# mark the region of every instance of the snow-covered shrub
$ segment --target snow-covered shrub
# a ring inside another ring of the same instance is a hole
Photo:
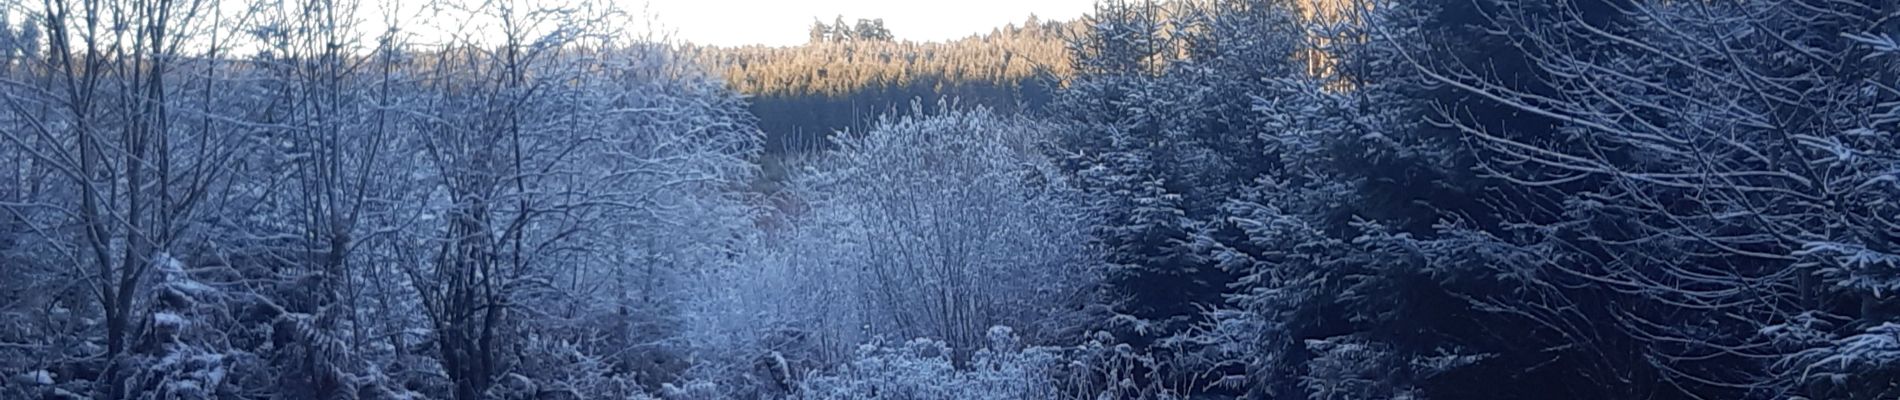
[[[563,341],[531,336],[524,342],[522,362],[514,373],[509,374],[497,388],[490,388],[499,400],[516,398],[541,400],[570,399],[574,400],[593,399],[626,399],[643,397],[647,395],[631,372],[616,371],[612,362],[605,357],[588,353],[579,346]]]
[[[1132,346],[1111,344],[1098,340],[1083,345],[1058,347],[1050,346],[1024,347],[1011,328],[998,326],[987,330],[988,346],[971,354],[969,362],[959,363],[952,358],[952,349],[940,340],[916,339],[895,346],[872,343],[861,346],[857,358],[834,371],[805,377],[791,398],[806,400],[917,399],[1017,400],[1138,398],[1143,399],[1176,399],[1176,391],[1143,383],[1153,381],[1140,375],[1156,369],[1153,358],[1136,352]]]
[[[780,394],[795,386],[773,375],[798,376],[862,359],[855,347],[879,337],[926,338],[942,342],[949,360],[966,361],[986,344],[986,328],[993,325],[1017,326],[1030,343],[1050,343],[1098,280],[1085,232],[1091,216],[1081,208],[1079,194],[1045,154],[1051,132],[1042,123],[979,109],[886,120],[868,132],[840,134],[837,148],[795,175],[789,191],[775,194],[774,206],[764,217],[765,232],[741,239],[746,250],[729,268],[704,269],[692,278],[693,299],[684,303],[686,340],[698,361],[687,374],[691,380],[712,383],[729,393]]]
[[[986,328],[993,325],[1024,326],[1026,335],[1039,335],[1028,328],[1063,311],[1064,303],[1097,282],[1084,232],[1091,216],[1080,209],[1080,195],[1042,152],[1051,136],[1047,126],[1024,118],[998,116],[982,108],[884,121],[868,132],[843,134],[832,157],[796,182],[816,221],[839,229],[809,231],[827,235],[830,242],[847,243],[849,252],[827,262],[847,273],[847,287],[866,307],[857,311],[870,321],[868,335],[938,338],[962,353],[981,347]]]
[[[144,337],[136,343],[138,355],[121,362],[120,367],[132,369],[132,378],[127,381],[130,393],[138,393],[141,399],[189,400],[222,398],[233,394],[236,388],[227,384],[234,365],[254,356],[232,349],[222,333],[223,325],[229,322],[222,306],[228,296],[223,291],[193,279],[181,261],[165,254],[160,254],[153,258],[160,282],[152,292],[152,311],[145,323],[148,327]]]

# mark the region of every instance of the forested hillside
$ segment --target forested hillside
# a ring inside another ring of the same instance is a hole
[[[1000,27],[988,33],[948,42],[894,41],[890,29],[880,20],[861,20],[848,25],[842,16],[830,24],[814,22],[808,44],[791,47],[689,47],[683,50],[724,77],[738,92],[750,96],[749,103],[767,137],[767,151],[773,154],[807,152],[826,148],[828,135],[837,130],[865,131],[880,115],[909,113],[913,99],[923,99],[926,111],[934,111],[938,98],[949,99],[962,106],[982,106],[1007,114],[1043,108],[1070,73],[1069,56],[1063,39],[1074,27],[1061,21],[1045,21],[1031,15],[1021,23]]]
[[[1079,399],[1746,399],[1900,399],[1900,3],[1881,0],[1349,0],[1315,5],[1299,0],[1103,0],[1062,37],[1010,28],[957,44],[903,43],[878,22],[815,24],[808,47],[715,49],[639,40],[610,4],[523,1],[458,3],[439,24],[496,32],[428,41],[349,23],[355,2],[255,3],[237,16],[205,3],[146,0],[49,0],[0,10],[0,277],[0,399],[655,399],[1004,400]],[[767,191],[756,187],[771,160],[761,107],[777,89],[794,99],[853,98],[880,84],[1035,79],[1038,65],[1062,77],[1034,112],[877,91],[874,99],[902,104],[812,148]],[[992,64],[1005,38],[1053,52],[1047,64]],[[978,79],[908,76],[916,71],[962,71]]]

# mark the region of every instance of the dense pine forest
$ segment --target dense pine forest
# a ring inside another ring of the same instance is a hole
[[[794,47],[754,46],[731,48],[689,46],[682,49],[711,71],[720,73],[736,91],[749,96],[749,105],[767,139],[766,151],[772,155],[804,153],[827,148],[833,131],[871,129],[880,117],[909,115],[914,100],[920,100],[925,111],[935,112],[938,100],[953,101],[957,107],[982,107],[1008,114],[1040,110],[1051,102],[1064,79],[1072,75],[1064,38],[1079,27],[1070,22],[1045,21],[1032,15],[1020,23],[997,28],[991,32],[945,43],[896,41],[882,20],[862,19],[851,25],[840,15],[833,23],[813,22],[808,44]]]
[[[1076,21],[1029,20],[955,42],[910,42],[879,20],[815,22],[806,46],[717,48],[657,40],[614,3],[445,0],[418,21],[353,1],[0,0],[0,399],[428,399],[461,400],[650,399],[1395,399],[1900,399],[1900,23],[1900,4],[1887,0],[1102,0]]]

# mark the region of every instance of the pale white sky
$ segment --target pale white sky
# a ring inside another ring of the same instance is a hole
[[[813,18],[829,23],[842,14],[849,24],[860,18],[883,18],[886,25],[898,39],[923,41],[953,39],[980,33],[1011,23],[1019,23],[1032,13],[1044,19],[1072,19],[1090,10],[1094,0],[942,0],[928,1],[906,0],[645,0],[647,11],[663,25],[662,29],[675,34],[675,38],[700,44],[730,46],[754,44],[773,45],[793,45],[805,43]],[[637,3],[626,6],[638,9],[640,0],[620,0]]]

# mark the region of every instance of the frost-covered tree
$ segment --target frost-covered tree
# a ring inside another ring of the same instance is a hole
[[[68,309],[96,322],[67,332],[100,338],[89,345],[68,345],[87,361],[69,355],[52,360],[97,378],[96,394],[111,399],[127,398],[129,372],[141,368],[132,346],[144,330],[139,324],[149,314],[148,291],[156,255],[174,252],[202,238],[201,216],[239,187],[227,163],[255,147],[243,140],[236,123],[209,117],[227,112],[243,99],[220,96],[216,87],[229,83],[220,58],[229,43],[212,38],[234,33],[237,24],[221,15],[209,15],[204,4],[140,1],[52,1],[33,4],[7,3],[6,19],[36,27],[10,35],[6,127],[0,137],[26,164],[14,164],[32,180],[31,191],[4,205],[11,220],[28,228],[32,252],[80,283],[83,296],[38,305]],[[183,119],[187,111],[209,115]]]
[[[1448,374],[1486,360],[1485,368],[1512,368],[1517,359],[1498,362],[1495,352],[1522,350],[1511,339],[1469,329],[1482,326],[1505,332],[1511,327],[1476,317],[1478,307],[1455,298],[1465,292],[1508,290],[1488,283],[1487,272],[1470,266],[1523,260],[1532,251],[1505,247],[1473,221],[1494,221],[1496,209],[1484,206],[1483,182],[1458,168],[1463,145],[1445,140],[1416,118],[1429,108],[1415,72],[1390,67],[1404,64],[1400,54],[1429,48],[1420,31],[1423,5],[1400,2],[1356,2],[1301,23],[1307,39],[1291,44],[1294,54],[1308,54],[1309,74],[1271,79],[1251,92],[1252,131],[1257,137],[1251,185],[1228,197],[1219,215],[1232,232],[1207,236],[1202,245],[1221,268],[1240,274],[1226,306],[1190,342],[1203,348],[1199,361],[1223,377],[1221,386],[1254,396],[1281,398],[1407,398],[1429,395],[1438,387],[1471,388]],[[1509,396],[1514,387],[1474,388],[1483,395]],[[1389,32],[1391,39],[1377,40],[1373,32]]]
[[[1000,324],[1023,326],[1027,336],[1038,341],[1061,334],[1093,288],[1098,272],[1084,234],[1091,216],[1080,205],[1081,197],[1044,153],[1051,132],[1042,124],[977,109],[887,120],[865,133],[840,133],[839,148],[798,176],[787,203],[769,216],[781,225],[762,234],[752,256],[734,271],[709,271],[694,325],[709,348],[739,347],[726,363],[768,390],[789,390],[793,385],[778,380],[799,375],[772,372],[777,369],[807,370],[845,361],[859,344],[875,338],[929,338],[945,344],[962,360],[984,344],[987,327]],[[753,362],[771,366],[753,371]]]
[[[1146,344],[1156,337],[1182,331],[1199,311],[1196,299],[1208,295],[1208,289],[1219,285],[1219,281],[1208,278],[1220,273],[1208,268],[1192,245],[1200,226],[1186,213],[1183,196],[1170,190],[1166,175],[1158,164],[1156,147],[1167,146],[1133,137],[1124,130],[1109,132],[1112,147],[1096,165],[1080,173],[1095,195],[1091,210],[1101,215],[1102,221],[1091,233],[1094,239],[1104,249],[1105,281],[1115,315],[1112,323],[1132,340]]]
[[[421,141],[424,225],[410,237],[433,249],[410,258],[410,281],[420,294],[444,366],[462,398],[477,396],[524,360],[515,352],[530,336],[555,334],[549,328],[570,328],[562,340],[593,340],[596,335],[616,336],[610,342],[589,344],[601,352],[660,338],[653,327],[608,324],[586,329],[580,319],[601,318],[632,325],[630,311],[657,316],[670,297],[665,281],[690,268],[713,265],[725,256],[732,229],[747,222],[735,191],[751,177],[759,137],[737,99],[700,73],[682,68],[657,47],[601,42],[589,34],[593,20],[537,20],[584,13],[519,10],[495,16],[501,24],[554,24],[549,32],[526,31],[495,53],[471,43],[452,49],[426,73],[422,115],[404,119]],[[589,304],[603,295],[615,300],[606,304]]]
[[[1119,315],[1107,323],[1144,342],[1182,332],[1201,319],[1202,309],[1222,303],[1220,296],[1233,277],[1206,257],[1208,240],[1231,240],[1232,231],[1220,223],[1219,209],[1271,163],[1259,133],[1266,121],[1252,111],[1254,96],[1276,97],[1275,80],[1303,70],[1297,56],[1305,40],[1292,3],[1276,1],[1231,1],[1161,4],[1113,1],[1101,3],[1086,22],[1091,29],[1072,43],[1079,74],[1050,109],[1068,128],[1064,135],[1065,164],[1080,177],[1104,223],[1092,235],[1104,248],[1112,272],[1106,292],[1118,303],[1112,308]]]
[[[90,396],[98,398],[478,398],[570,394],[630,396],[671,378],[681,358],[659,344],[672,335],[679,279],[692,269],[732,260],[736,236],[752,223],[743,190],[752,178],[759,137],[740,98],[660,44],[630,40],[608,28],[619,13],[595,4],[473,3],[453,8],[465,25],[430,20],[448,29],[492,29],[502,37],[443,34],[423,44],[399,31],[364,32],[365,8],[353,2],[243,4],[247,13],[233,15],[230,2],[52,1],[4,4],[0,124],[0,177],[0,279],[9,291],[0,304],[0,371],[10,378],[0,396]],[[549,367],[568,363],[588,365],[575,371]]]
[[[1890,240],[1892,142],[1886,141],[1893,93],[1892,5],[1884,2],[1657,2],[1627,4],[1627,24],[1591,19],[1580,2],[1557,2],[1543,14],[1533,2],[1502,2],[1491,27],[1518,36],[1532,67],[1552,90],[1539,90],[1427,58],[1410,57],[1433,81],[1519,112],[1557,120],[1558,129],[1533,135],[1486,123],[1482,114],[1454,114],[1453,126],[1484,149],[1483,171],[1553,200],[1511,204],[1526,211],[1511,221],[1565,246],[1562,254],[1512,270],[1540,297],[1502,297],[1489,302],[1500,312],[1514,314],[1566,335],[1589,334],[1590,340],[1569,339],[1608,363],[1598,370],[1618,381],[1661,381],[1644,392],[1723,397],[1879,398],[1892,392],[1879,367],[1839,369],[1867,349],[1857,337],[1877,334],[1890,317],[1884,268]],[[1528,212],[1544,205],[1562,210]]]
[[[932,117],[890,121],[864,134],[841,137],[836,169],[820,173],[811,184],[829,192],[810,196],[815,204],[861,226],[840,239],[860,243],[868,274],[861,283],[876,309],[868,310],[881,321],[874,333],[939,338],[962,350],[977,347],[987,327],[999,324],[1027,326],[1046,317],[1094,281],[1080,233],[1088,215],[1075,205],[1078,197],[1041,153],[1047,132],[1030,122],[994,116],[982,109]]]

